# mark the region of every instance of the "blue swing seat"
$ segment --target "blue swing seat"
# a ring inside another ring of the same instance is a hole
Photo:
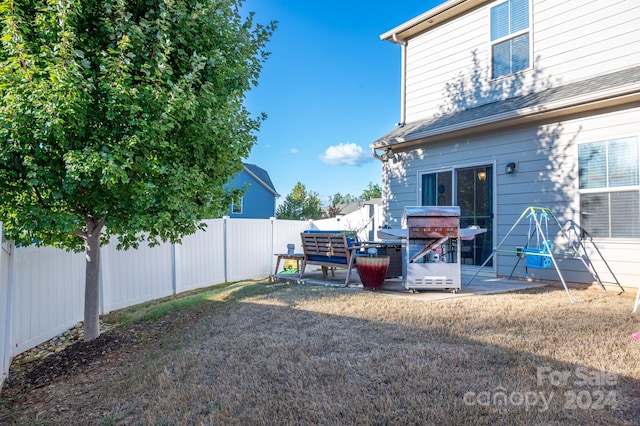
[[[530,268],[534,268],[545,269],[551,268],[552,264],[551,256],[550,256],[545,244],[541,244],[541,248],[527,248],[529,247],[522,248],[526,258],[526,267]],[[552,242],[548,241],[549,248],[552,248]],[[532,255],[527,255],[528,252]]]

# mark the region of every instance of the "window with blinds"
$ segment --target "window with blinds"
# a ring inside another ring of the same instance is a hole
[[[529,0],[508,0],[491,8],[490,13],[491,27],[492,77],[496,78],[521,71],[530,67],[530,39],[529,30],[530,26],[529,7]]]
[[[582,226],[592,237],[613,238],[640,238],[640,149],[637,136],[617,139],[580,144],[578,148],[579,174],[580,204]]]

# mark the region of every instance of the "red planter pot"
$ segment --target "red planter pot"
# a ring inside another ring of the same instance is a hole
[[[356,258],[356,263],[360,279],[365,289],[378,290],[382,288],[387,271],[389,267],[390,260],[390,256],[384,256],[368,257],[360,256]]]

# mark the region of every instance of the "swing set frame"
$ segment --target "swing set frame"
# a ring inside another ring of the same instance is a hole
[[[483,263],[465,285],[466,288],[480,272],[498,252],[506,252],[513,253],[513,250],[499,250],[506,240],[523,219],[529,218],[529,230],[527,244],[520,250],[516,250],[518,259],[509,277],[511,279],[516,268],[523,257],[533,256],[541,258],[526,263],[526,268],[532,267],[537,268],[550,268],[551,263],[558,274],[564,288],[571,303],[575,303],[570,291],[565,281],[552,250],[552,244],[548,238],[548,222],[549,218],[553,219],[573,251],[564,252],[572,255],[574,259],[579,259],[598,283],[601,289],[606,291],[601,279],[590,259],[584,242],[577,230],[581,228],[571,220],[571,228],[576,234],[579,243],[577,246],[569,236],[550,208],[530,206],[526,208],[497,246],[493,249],[491,254]],[[615,282],[621,290],[620,294],[625,291],[619,282],[617,278],[590,236],[584,232],[588,237],[588,241],[592,244],[601,259],[607,267]],[[537,247],[533,249],[529,247],[532,236],[532,227],[535,222]],[[634,312],[637,310],[640,299],[640,289],[639,296],[636,301]],[[545,222],[546,234],[542,227],[542,218]],[[580,249],[584,253],[580,256]]]

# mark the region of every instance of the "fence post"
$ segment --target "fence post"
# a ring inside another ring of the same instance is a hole
[[[8,375],[12,356],[12,310],[13,260],[13,243],[7,242],[0,247],[0,303],[0,327],[3,327],[0,331],[0,371],[0,391]],[[0,222],[0,241],[2,238],[2,225]],[[1,267],[6,264],[6,269]],[[7,261],[3,261],[6,257]]]
[[[178,293],[177,282],[177,275],[176,254],[176,245],[175,243],[171,243],[171,255],[172,269],[171,267],[172,275],[172,290],[174,296]]]
[[[109,313],[111,308],[111,288],[109,287],[113,281],[110,276],[108,267],[111,260],[110,258],[109,251],[101,243],[100,248],[99,262],[100,260],[99,279],[99,311],[101,315]],[[86,259],[84,264],[85,272],[84,291],[86,291]],[[111,238],[107,245],[107,247],[112,244]],[[83,307],[83,309],[87,307]]]
[[[276,218],[274,217],[270,217],[269,220],[270,220],[271,232],[271,240],[270,267],[269,271],[273,271],[275,264],[274,266],[275,258],[274,260],[275,248],[275,228]]]
[[[223,250],[224,272],[224,283],[228,282],[228,222],[231,218],[228,216],[223,216]]]

